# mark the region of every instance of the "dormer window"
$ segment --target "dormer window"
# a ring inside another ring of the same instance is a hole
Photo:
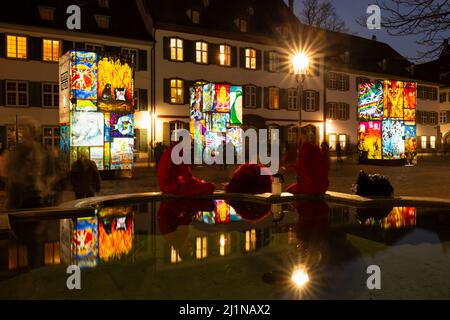
[[[249,7],[248,10],[247,9],[249,15],[252,16],[254,15],[254,8],[253,7]]]
[[[236,24],[240,31],[241,32],[245,33],[246,31],[247,33],[247,21],[245,19],[239,18],[235,20],[235,24]]]
[[[54,14],[55,8],[51,7],[39,6],[39,11],[40,19],[42,20],[49,21],[53,21],[54,19]]]
[[[98,0],[99,4],[100,7],[105,8],[109,8],[109,0]]]
[[[109,23],[110,17],[105,15],[95,15],[95,19],[98,27],[102,29],[108,29],[109,27]]]
[[[200,12],[197,10],[192,10],[191,13],[191,20],[193,24],[199,24],[200,22]]]

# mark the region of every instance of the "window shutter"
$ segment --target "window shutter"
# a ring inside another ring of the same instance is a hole
[[[5,104],[5,99],[6,101],[5,94],[6,96],[5,89],[5,82],[4,80],[0,80],[0,106],[4,106]]]
[[[65,40],[62,43],[62,54],[64,54],[69,51],[74,47],[74,45],[73,41],[69,41]]]
[[[184,99],[183,104],[190,104],[190,86],[191,88],[194,84],[194,81],[186,80],[184,80]]]
[[[316,61],[315,61],[313,65],[314,70],[313,71],[314,76],[320,76],[320,62]]]
[[[6,44],[6,39],[5,34],[1,33],[0,34],[0,57],[6,57],[6,52],[5,48]]]
[[[261,108],[262,106],[262,88],[258,86],[256,86],[256,106],[257,108]]]
[[[279,89],[279,96],[280,94],[279,105],[280,109],[287,109],[287,89]]]
[[[330,89],[329,78],[329,72],[326,72],[325,74],[325,78],[326,88],[329,89]]]
[[[121,53],[121,48],[116,46],[104,46],[104,50],[105,52],[113,55],[117,55]]]
[[[325,108],[326,119],[330,119],[331,118],[329,113],[330,109],[330,103],[328,103],[330,102],[326,103]]]
[[[317,91],[315,91],[315,110],[313,111],[319,111],[320,109],[320,93]]]
[[[256,70],[261,70],[262,66],[262,54],[261,50],[256,50]]]
[[[233,46],[231,46],[231,67],[237,67],[237,48]]]
[[[167,60],[170,60],[170,39],[168,37],[164,37],[163,40],[163,58]]]
[[[416,117],[415,121],[417,124],[421,124],[422,122],[422,111],[416,110]]]
[[[41,61],[42,59],[42,38],[30,37],[28,39],[28,44],[29,58],[30,60],[34,60]]]
[[[29,82],[29,105],[32,106],[42,106],[41,86],[42,86],[40,82]]]
[[[82,42],[75,42],[75,49],[78,50],[85,50],[85,44]]]
[[[143,71],[147,71],[147,50],[138,50],[138,70]]]
[[[349,76],[347,75],[343,75],[344,79],[345,86],[344,84],[345,91],[348,91],[349,89]]]
[[[139,147],[140,151],[145,152],[149,151],[148,150],[148,142],[147,144],[148,133],[146,129],[141,129],[143,130],[139,130]]]
[[[245,68],[245,48],[240,48],[239,55],[239,63],[241,68]]]
[[[348,120],[349,118],[349,110],[350,108],[349,104],[344,104],[345,108],[345,120]]]
[[[448,123],[446,124],[450,123],[450,111],[446,111],[446,122],[444,123]],[[1,98],[1,93],[0,95],[0,100]],[[0,101],[0,106],[1,104],[1,99]]]
[[[304,111],[306,111],[306,92],[307,91],[303,90],[301,100],[301,109]]]
[[[219,45],[211,43],[208,43],[208,64],[219,65],[220,65],[219,58],[219,49],[220,51]]]
[[[163,144],[169,146],[170,146],[171,141],[170,138],[170,123],[168,122],[164,122],[163,125]]]
[[[424,111],[423,112],[423,124],[428,124],[429,122],[429,113]]]
[[[263,69],[267,71],[269,71],[269,51],[264,51],[263,54]]]
[[[146,89],[138,89],[139,99],[139,111],[147,111],[148,109],[148,90]]]
[[[269,89],[268,87],[264,87],[264,108],[269,108]]]
[[[187,40],[183,40],[183,49],[184,61],[193,62],[195,63],[196,61],[196,45],[195,41]],[[210,58],[209,55],[209,43],[208,45],[208,63]]]
[[[163,90],[164,102],[166,103],[170,103],[170,79],[164,79],[163,86]]]

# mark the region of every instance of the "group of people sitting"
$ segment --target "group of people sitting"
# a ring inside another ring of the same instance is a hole
[[[329,168],[328,146],[324,142],[321,147],[317,146],[310,135],[302,134],[298,148],[298,157],[295,167],[297,175],[297,181],[288,187],[286,191],[295,194],[318,195],[323,194],[327,191],[329,184],[328,176]],[[157,177],[160,189],[164,193],[189,196],[194,195],[205,195],[212,194],[216,186],[212,183],[204,181],[192,175],[190,164],[174,164],[171,159],[171,153],[176,144],[175,142],[171,147],[166,150],[162,156],[158,168]],[[260,193],[271,192],[273,178],[267,168],[260,164],[256,164],[244,163],[238,167],[233,174],[229,183],[225,184],[225,191],[237,193],[250,193],[255,194]],[[261,175],[261,170],[268,170],[266,175]]]

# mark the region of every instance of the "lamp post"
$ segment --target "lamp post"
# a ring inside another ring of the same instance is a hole
[[[297,142],[299,142],[300,137],[301,133],[302,119],[302,103],[301,103],[303,96],[303,83],[305,79],[309,65],[309,58],[307,54],[303,52],[297,52],[292,58],[292,64],[295,77],[297,84],[297,98],[298,104],[297,102],[298,109],[299,115],[298,113],[299,130],[297,136]]]

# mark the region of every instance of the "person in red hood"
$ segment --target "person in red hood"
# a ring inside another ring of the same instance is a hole
[[[186,164],[181,164],[177,165],[172,162],[171,155],[173,149],[177,143],[174,143],[171,147],[166,150],[161,157],[158,167],[157,178],[159,184],[160,190],[164,193],[179,195],[206,195],[214,193],[215,185],[204,181],[192,175],[190,165]]]
[[[299,147],[299,152],[297,164],[297,182],[288,187],[287,192],[295,194],[320,195],[325,193],[329,186],[328,174],[329,170],[328,145],[325,143],[320,147],[315,144],[311,136],[303,133],[302,135]]]
[[[225,192],[240,193],[248,193],[255,194],[262,193],[271,192],[271,188],[273,179],[271,174],[268,168],[263,165],[259,163],[255,164],[248,163],[244,163],[237,168],[233,174],[229,182],[224,185]],[[262,176],[261,171],[263,171],[267,174],[263,175]]]

